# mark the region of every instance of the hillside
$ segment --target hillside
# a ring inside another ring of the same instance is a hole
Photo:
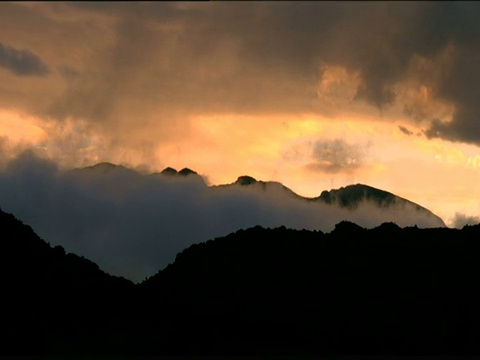
[[[118,299],[131,297],[134,286],[130,281],[109,275],[99,269],[95,263],[71,253],[67,254],[61,246],[53,247],[38,237],[32,229],[12,216],[0,210],[0,283],[2,284],[1,337],[0,355],[17,354],[74,354],[91,350],[100,352],[103,348],[102,339],[108,334],[108,330],[115,322],[120,313],[122,322],[129,320],[129,314],[123,311],[123,305]]]
[[[461,230],[444,228],[420,229],[416,227],[401,228],[391,222],[373,229],[366,229],[349,222],[341,222],[330,232],[255,227],[191,246],[178,254],[174,262],[139,285],[106,274],[90,261],[51,246],[39,238],[32,229],[8,214],[0,212],[2,308],[2,326],[0,355],[229,355],[463,355],[480,354],[480,291],[476,285],[480,267],[480,225],[466,227]]]
[[[288,230],[284,228],[268,229],[257,227],[191,247],[178,255],[174,263],[141,285],[151,303],[170,309],[168,317],[163,319],[169,331],[157,333],[158,343],[151,343],[154,352],[163,350],[223,354],[232,351],[247,354],[289,354],[404,355],[479,354],[480,346],[480,292],[475,284],[480,268],[480,224],[463,230],[403,228],[388,223],[369,231],[349,222],[342,222],[330,233]]]

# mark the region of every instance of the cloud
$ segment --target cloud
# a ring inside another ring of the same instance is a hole
[[[62,172],[53,162],[36,157],[33,152],[26,152],[10,162],[0,173],[0,205],[3,211],[10,212],[31,226],[44,239],[55,245],[62,245],[67,250],[87,257],[99,264],[105,271],[140,281],[158,271],[174,260],[177,253],[192,244],[228,234],[239,229],[260,225],[267,227],[286,226],[290,228],[331,231],[336,223],[348,219],[366,227],[373,227],[387,221],[393,221],[401,225],[435,226],[436,220],[419,213],[414,206],[385,209],[364,202],[356,211],[298,198],[277,183],[268,183],[267,187],[259,183],[248,186],[208,187],[199,176],[179,176],[143,175],[127,168],[105,164],[91,168]]]
[[[349,144],[344,141],[339,139],[333,140],[319,140],[315,142],[313,146],[312,157],[315,162],[309,165],[309,168],[315,170],[329,173],[344,172],[349,172],[354,170],[361,166],[366,151],[358,144]]]
[[[473,225],[480,224],[480,217],[476,216],[467,215],[462,213],[457,212],[454,217],[452,221],[452,227],[460,229],[467,225]]]
[[[50,67],[59,70],[40,83],[15,83],[0,74],[0,81],[11,81],[7,89],[0,89],[0,107],[12,107],[59,124],[65,120],[87,122],[91,131],[104,139],[106,148],[117,155],[143,148],[149,161],[160,144],[174,142],[191,131],[192,116],[227,114],[265,115],[314,113],[331,116],[333,121],[339,121],[346,108],[372,115],[387,122],[394,108],[404,109],[411,122],[421,122],[428,136],[480,144],[477,100],[480,89],[480,82],[474,81],[480,50],[477,21],[480,5],[462,2],[376,2],[361,3],[325,2],[234,3],[210,2],[197,4],[171,3],[148,3],[107,4],[10,3],[1,8],[0,20],[8,31],[5,35],[13,49],[27,48],[41,54]],[[407,95],[409,87],[427,89],[425,99]],[[450,114],[438,114],[438,101],[454,111],[452,119],[447,119]],[[326,85],[325,78],[334,75],[339,77]]]
[[[46,76],[50,71],[46,63],[37,55],[26,49],[19,50],[4,44],[0,43],[0,66],[10,71],[14,74],[20,76]]]
[[[411,135],[414,133],[408,129],[407,128],[403,126],[399,126],[399,130],[406,135],[410,136]]]
[[[480,106],[473,104],[467,107],[457,105],[454,117],[452,121],[447,123],[436,119],[433,120],[430,126],[424,133],[428,138],[441,138],[456,142],[463,142],[476,144],[480,144],[480,119],[478,115],[480,112]]]

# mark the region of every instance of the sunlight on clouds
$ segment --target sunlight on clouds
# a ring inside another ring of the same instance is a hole
[[[320,71],[322,74],[317,91],[317,95],[320,101],[326,106],[339,107],[343,107],[350,104],[354,99],[361,81],[358,73],[354,72],[349,72],[346,68],[339,66],[324,65],[320,67]]]
[[[306,116],[301,116],[294,120],[289,116],[282,115],[252,116],[225,114],[225,115],[193,117],[190,121],[192,128],[188,136],[173,143],[160,144],[157,150],[157,156],[160,161],[167,159],[171,162],[163,165],[182,167],[188,166],[208,175],[210,180],[216,184],[235,181],[239,175],[246,174],[269,180],[278,172],[275,166],[282,166],[279,155],[284,144],[297,138],[317,132],[321,129],[320,124]],[[238,174],[241,168],[242,174]]]
[[[22,143],[20,142],[35,144],[46,138],[46,133],[39,125],[39,120],[31,116],[7,110],[0,109],[0,136],[5,136],[9,138],[9,140],[15,143]]]
[[[467,167],[470,167],[474,169],[480,169],[480,155],[475,155],[477,156],[469,156],[467,159]]]
[[[372,118],[347,115],[339,121],[310,114],[298,116],[275,115],[251,116],[229,114],[231,115],[195,117],[190,120],[192,131],[183,139],[174,143],[160,145],[157,150],[157,157],[166,166],[180,167],[188,166],[203,174],[208,174],[210,181],[214,184],[233,182],[238,175],[247,174],[266,181],[271,180],[280,181],[303,196],[318,196],[322,190],[336,186],[344,186],[354,181],[367,183],[364,179],[369,173],[382,174],[388,168],[381,159],[392,157],[399,151],[404,150],[405,145],[391,140],[399,131],[387,123],[372,120]],[[346,146],[345,150],[350,159],[344,159],[348,164],[356,166],[348,166],[352,171],[341,171],[337,173],[313,171],[307,167],[312,163],[316,144],[327,139],[336,139]],[[354,154],[350,154],[354,150],[361,159]],[[405,137],[398,137],[406,142]],[[242,173],[237,172],[240,167]]]
[[[30,148],[37,148],[41,142],[48,138],[47,133],[42,129],[40,121],[34,117],[4,109],[0,109],[0,167],[4,167],[10,161],[23,151]]]
[[[397,102],[390,111],[398,116],[405,116],[420,124],[428,124],[434,119],[443,123],[447,123],[452,121],[456,105],[438,95],[435,90],[448,72],[452,71],[451,70],[454,53],[454,49],[451,44],[447,46],[434,57],[430,59],[419,55],[414,55],[410,61],[406,76],[401,80],[396,83],[393,87],[397,97]]]
[[[277,114],[265,115],[239,115],[233,114],[202,116],[192,116],[187,119],[191,127],[181,137],[165,138],[151,149],[152,155],[146,154],[147,148],[125,149],[103,137],[91,123],[68,119],[61,122],[48,121],[2,109],[0,113],[0,137],[7,139],[9,145],[27,144],[43,157],[54,159],[62,168],[89,166],[104,160],[133,167],[144,167],[146,172],[160,171],[168,165],[178,169],[188,167],[200,173],[212,185],[234,182],[239,175],[249,175],[263,181],[279,181],[300,195],[311,197],[318,196],[322,190],[341,187],[354,183],[362,183],[377,187],[414,201],[432,210],[450,224],[458,220],[453,216],[460,208],[465,216],[478,216],[480,212],[480,192],[477,185],[480,180],[480,149],[476,146],[436,139],[428,139],[418,134],[420,127],[399,118],[384,122],[373,116],[344,113],[338,120],[311,114],[294,116]],[[14,156],[13,147],[2,144],[2,150],[11,152],[10,157]],[[400,131],[399,126],[408,126],[410,134]],[[317,167],[308,166],[317,161]]]

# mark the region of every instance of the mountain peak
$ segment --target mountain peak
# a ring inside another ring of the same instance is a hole
[[[117,168],[122,168],[123,166],[113,164],[109,162],[100,162],[102,163],[94,164],[96,165],[86,167],[85,169],[100,171],[105,172],[110,171]]]
[[[194,175],[198,175],[197,172],[194,171],[188,168],[184,168],[177,173],[182,176]]]
[[[257,181],[256,179],[250,176],[243,175],[245,176],[239,176],[236,181],[235,183],[241,185],[250,185],[256,183]]]
[[[176,175],[178,174],[177,170],[171,167],[168,167],[161,171],[162,176],[163,175],[169,175],[171,176]]]
[[[327,191],[323,191],[317,199],[328,204],[336,204],[342,207],[352,210],[356,209],[363,201],[368,201],[381,208],[387,208],[391,206],[399,206],[402,208],[406,205],[413,207],[416,210],[424,213],[433,218],[438,224],[438,226],[446,226],[442,219],[437,216],[427,209],[411,201],[386,191],[362,184],[356,184]]]
[[[178,171],[175,169],[171,167],[168,167],[166,168],[159,173],[163,175],[174,176],[178,175],[183,176],[194,175],[198,175],[198,173],[188,168],[183,168],[182,170]]]
[[[358,233],[366,230],[362,227],[357,224],[350,221],[349,221],[344,220],[336,224],[334,229],[331,233],[337,235],[339,234],[346,235],[354,233]]]
[[[371,200],[382,206],[387,206],[394,202],[398,197],[389,192],[366,185],[362,184],[356,184],[327,191],[323,191],[319,197],[319,199],[329,204],[336,203],[343,207],[356,208],[361,201],[366,200]]]

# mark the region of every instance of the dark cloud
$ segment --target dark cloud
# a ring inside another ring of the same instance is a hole
[[[318,229],[330,232],[337,222],[346,219],[367,227],[373,227],[387,221],[394,221],[400,225],[437,226],[436,220],[418,212],[414,206],[388,209],[380,208],[368,203],[363,203],[354,211],[313,201],[306,201],[295,196],[277,183],[269,183],[264,187],[260,182],[247,186],[209,187],[197,176],[142,175],[132,170],[107,164],[63,173],[51,162],[37,158],[32,152],[25,152],[0,172],[0,207],[5,211],[12,213],[33,227],[38,234],[54,245],[63,245],[67,250],[90,258],[107,271],[140,281],[172,262],[177,253],[192,244],[228,234],[239,229],[259,225],[270,227],[284,226],[297,229]]]
[[[46,63],[37,55],[26,49],[19,50],[4,44],[0,43],[0,67],[4,67],[16,75],[21,76],[46,76],[50,71]]]
[[[349,144],[342,140],[338,139],[332,140],[319,140],[313,145],[312,158],[316,161],[308,166],[315,170],[329,173],[344,172],[349,172],[356,169],[362,165],[365,149],[361,146],[357,144]]]
[[[275,113],[315,113],[331,114],[341,110],[323,102],[317,91],[325,66],[339,66],[358,77],[353,102],[366,104],[385,110],[400,101],[413,121],[426,121],[428,135],[475,143],[480,142],[476,100],[480,92],[478,65],[480,47],[478,43],[480,6],[472,2],[288,2],[124,3],[112,4],[103,2],[29,5],[9,4],[8,19],[24,18],[29,33],[40,33],[47,27],[51,53],[48,61],[55,61],[58,69],[75,69],[52,86],[53,95],[45,98],[39,90],[30,97],[23,86],[19,91],[22,99],[20,106],[36,110],[43,116],[54,119],[82,119],[95,124],[96,130],[110,137],[112,149],[116,143],[131,149],[180,136],[188,130],[188,115],[199,115],[225,113],[270,114]],[[428,112],[402,98],[397,86],[407,80],[430,89],[431,101],[439,100],[452,104],[457,111],[449,126],[427,125],[433,118]],[[5,92],[0,103],[12,104],[11,92]],[[428,62],[429,66],[415,68],[415,63],[421,60]],[[442,54],[449,51],[451,56],[439,62]],[[27,102],[36,102],[36,107],[28,106]],[[34,31],[37,23],[43,27]],[[438,71],[430,70],[437,65]]]
[[[406,135],[411,136],[409,135],[413,135],[413,132],[408,129],[407,128],[403,126],[399,126],[399,130]]]
[[[439,137],[453,141],[457,141],[480,144],[480,106],[478,102],[478,98],[480,94],[480,69],[478,65],[480,60],[480,46],[466,45],[456,47],[454,60],[455,64],[451,69],[450,73],[440,85],[438,91],[439,95],[453,102],[455,109],[452,120],[448,122],[442,122],[438,120],[434,120],[426,133],[428,137]]]
[[[283,2],[276,4],[207,4],[191,7],[170,6],[141,11],[139,7],[131,6],[125,11],[117,32],[117,42],[106,65],[112,70],[101,86],[93,88],[103,92],[94,98],[113,105],[131,94],[132,89],[142,85],[145,90],[161,87],[155,95],[147,95],[144,106],[155,102],[165,108],[181,108],[199,112],[323,111],[314,91],[322,74],[318,71],[321,64],[340,65],[360,74],[361,79],[356,98],[382,108],[394,103],[396,99],[394,85],[408,76],[409,67],[415,57],[434,58],[452,43],[463,48],[454,61],[451,72],[429,85],[438,87],[433,92],[465,108],[452,122],[452,131],[457,130],[459,137],[468,141],[478,140],[478,134],[471,135],[467,125],[476,120],[462,116],[462,112],[469,112],[480,92],[479,82],[469,81],[475,73],[478,61],[473,57],[478,47],[473,34],[478,33],[477,17],[471,14],[479,13],[480,7],[472,4],[430,3],[341,3]],[[156,76],[142,72],[155,59],[163,65],[156,68]],[[175,30],[154,30],[156,23],[176,25]],[[110,111],[103,106],[95,107],[89,115],[101,113],[104,118]],[[449,128],[441,135],[447,137]],[[132,7],[137,9],[132,16]]]

